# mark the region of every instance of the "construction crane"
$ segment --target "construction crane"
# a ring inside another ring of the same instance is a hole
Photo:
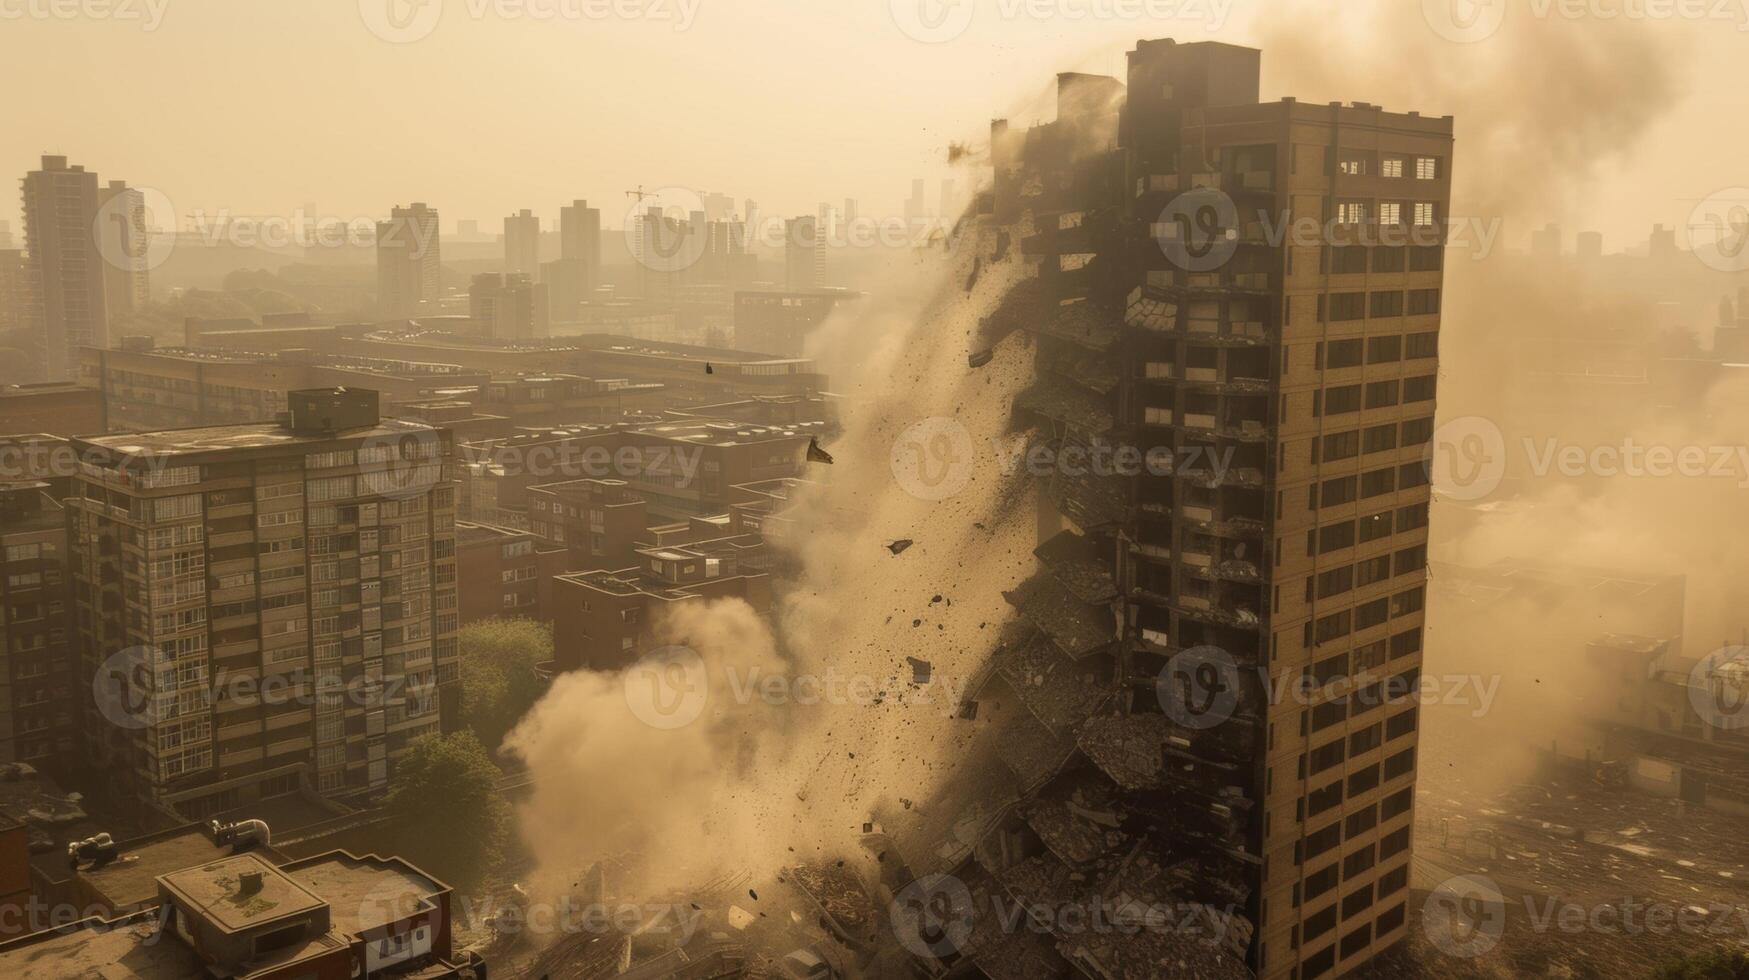
[[[628,190],[625,192],[626,196],[634,198],[637,202],[641,203],[644,198],[656,196],[645,192],[641,184],[634,190]]]

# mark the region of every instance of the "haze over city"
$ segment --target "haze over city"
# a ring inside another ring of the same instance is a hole
[[[0,208],[0,976],[32,978],[800,978],[1749,978],[1749,625],[1742,523],[1749,486],[1749,181],[1740,105],[1749,73],[1749,0],[259,0],[0,0],[0,58],[16,82],[0,106],[0,168],[18,176],[17,205]]]

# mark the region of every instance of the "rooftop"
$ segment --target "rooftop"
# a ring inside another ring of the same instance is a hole
[[[284,872],[253,853],[244,853],[161,876],[160,880],[181,905],[200,910],[208,920],[229,932],[245,931],[286,917],[321,909],[324,900]],[[244,875],[260,874],[259,888],[246,887]]]
[[[82,869],[78,873],[114,910],[123,912],[156,904],[158,895],[156,883],[159,876],[213,862],[229,855],[229,848],[218,845],[204,829],[197,825],[190,825],[118,843],[116,860],[97,867]]]
[[[432,908],[435,897],[448,888],[398,859],[369,856],[360,858],[343,852],[334,852],[307,861],[290,864],[283,869],[284,873],[329,903],[332,931],[353,937]]]
[[[334,434],[300,435],[277,423],[243,423],[90,437],[76,440],[80,444],[105,449],[124,456],[149,457],[192,455],[239,450],[328,443],[333,441],[391,437],[412,432],[436,431],[434,426],[398,419],[384,419],[377,426],[342,431]]]

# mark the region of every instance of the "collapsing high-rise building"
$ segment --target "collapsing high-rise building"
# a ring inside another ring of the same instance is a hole
[[[1222,43],[1142,42],[1129,56],[1127,86],[1105,76],[1059,75],[1057,121],[1022,132],[993,124],[994,185],[979,207],[1000,229],[990,263],[1017,251],[1033,270],[984,322],[982,345],[1023,330],[1037,343],[1037,381],[1015,400],[1015,419],[1059,465],[1039,468],[1042,571],[1008,595],[1021,614],[961,711],[993,726],[936,800],[874,815],[888,885],[921,910],[923,937],[900,937],[935,972],[986,976],[1319,977],[1347,974],[1405,936],[1429,501],[1424,451],[1431,440],[1453,121],[1356,105],[1258,101],[1260,52]],[[1063,914],[1005,929],[985,915],[993,895],[1028,908],[1099,910],[1115,919],[1170,908],[1164,927],[1101,931]]]

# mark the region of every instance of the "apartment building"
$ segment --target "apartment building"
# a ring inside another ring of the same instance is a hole
[[[25,320],[40,329],[39,350],[45,380],[70,380],[77,370],[79,346],[107,347],[109,343],[105,262],[94,233],[102,200],[97,174],[77,165],[69,165],[65,156],[43,156],[39,170],[27,172],[22,182],[25,248],[28,255],[29,302]]]
[[[523,617],[545,621],[551,618],[552,577],[568,570],[566,550],[546,544],[529,531],[463,521],[457,523],[458,597],[462,625],[496,617]]]
[[[293,391],[284,420],[73,440],[82,467],[69,503],[73,541],[74,614],[83,689],[104,683],[83,717],[87,760],[106,768],[117,793],[201,818],[304,786],[325,797],[364,804],[381,798],[394,763],[417,737],[438,732],[459,703],[453,487],[445,470],[451,450],[447,431],[380,417],[374,390]]]
[[[637,564],[623,569],[570,572],[553,579],[554,670],[560,672],[582,669],[606,671],[623,669],[651,647],[653,633],[674,605],[730,597],[742,599],[761,615],[769,614],[771,602],[770,575],[764,564],[764,541],[758,535],[730,534],[726,515],[649,529],[646,545],[636,549]]]
[[[522,273],[481,273],[472,278],[469,291],[470,316],[477,330],[484,336],[509,340],[528,340],[546,337],[549,332],[548,290],[546,284],[534,282],[530,275]]]
[[[539,255],[541,230],[539,218],[528,209],[523,209],[517,213],[505,217],[503,224],[505,256],[504,272],[534,277],[539,271],[540,265]]]
[[[626,568],[636,564],[635,550],[646,537],[650,522],[647,502],[622,479],[580,479],[529,486],[526,493],[530,531],[545,546],[566,549],[565,568],[571,571]]]
[[[217,845],[199,828],[178,828],[163,841],[119,841],[79,878],[127,868],[129,891],[139,898],[123,913],[68,922],[61,916],[48,928],[0,944],[0,971],[9,976],[50,978],[116,975],[145,980],[186,980],[191,977],[224,977],[269,980],[416,977],[426,980],[481,980],[487,972],[477,955],[455,953],[451,888],[403,859],[335,850],[294,861],[257,844]],[[195,852],[209,852],[205,860],[164,868],[164,862]]]
[[[71,583],[68,574],[69,554],[65,516],[56,492],[49,482],[27,480],[0,484],[0,763],[26,762],[64,773],[78,757],[76,675],[71,637]]]
[[[80,383],[101,392],[109,431],[143,431],[267,421],[286,410],[287,392],[322,387],[359,387],[379,392],[387,410],[428,398],[433,388],[480,387],[489,381],[487,373],[455,364],[375,358],[343,354],[321,354],[303,350],[267,352],[246,349],[164,348],[145,350],[107,350],[81,349]]]
[[[389,220],[376,224],[377,304],[380,315],[391,318],[410,317],[433,311],[441,298],[443,285],[438,210],[418,202],[406,207],[393,207]]]
[[[44,382],[46,383],[0,386],[0,433],[54,432],[70,435],[102,432],[106,429],[102,392],[94,387],[66,382]]]
[[[1034,443],[1064,465],[1041,480],[1040,572],[1007,596],[1023,617],[964,711],[1020,703],[988,721],[989,742],[968,749],[966,770],[932,803],[875,814],[909,874],[953,871],[970,890],[1002,888],[1020,902],[1095,903],[1115,893],[1186,909],[1207,932],[1106,938],[1064,932],[1045,950],[1013,939],[955,952],[976,961],[1023,955],[1046,966],[1121,975],[1313,978],[1350,974],[1407,933],[1429,493],[1423,456],[1433,428],[1443,242],[1452,158],[1452,121],[1366,105],[1259,102],[1260,52],[1228,44],[1143,41],[1128,56],[1128,79],[1060,74],[1057,121],[1023,131],[992,124],[993,191],[982,203],[996,253],[1016,245],[1035,274],[1010,290],[982,328],[986,344],[1023,329],[1037,341],[1037,377],[1013,405]],[[942,807],[995,815],[973,836],[928,821]],[[1013,815],[994,804],[1019,796]],[[1116,821],[1089,820],[1088,805]]]

